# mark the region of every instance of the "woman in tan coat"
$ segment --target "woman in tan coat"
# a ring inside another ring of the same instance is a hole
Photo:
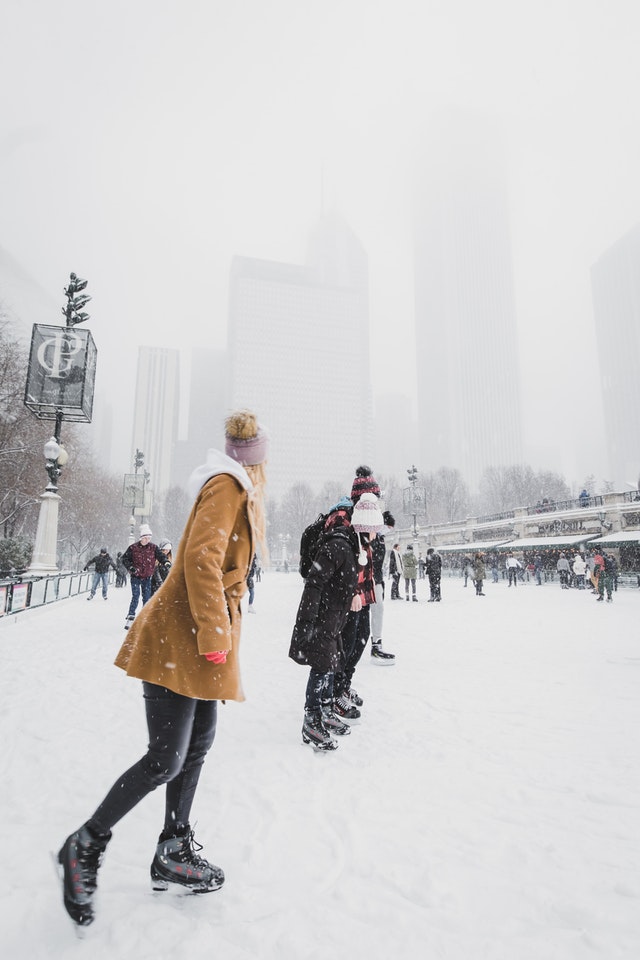
[[[246,589],[246,577],[258,542],[265,556],[263,493],[267,440],[254,415],[245,410],[226,419],[226,454],[210,449],[206,463],[192,474],[189,485],[195,500],[167,580],[134,621],[114,663],[129,675],[142,681],[149,735],[148,752],[119,778],[88,821],[68,837],[58,855],[63,880],[65,909],[78,925],[92,923],[97,871],[114,825],[142,799],[159,785],[166,784],[165,820],[151,867],[152,889],[165,891],[172,882],[202,893],[218,889],[225,880],[222,870],[201,857],[188,821],[202,766],[215,737],[218,700],[243,700],[238,654],[241,620],[240,602]]]

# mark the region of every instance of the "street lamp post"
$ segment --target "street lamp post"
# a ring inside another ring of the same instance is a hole
[[[414,464],[407,471],[410,486],[403,491],[403,507],[405,512],[412,516],[413,524],[413,540],[417,544],[419,530],[417,519],[419,515],[426,515],[426,489],[418,485],[418,470]]]
[[[138,470],[144,466],[144,453],[136,448],[134,459],[134,474],[124,474],[123,499],[122,497],[123,506],[130,508],[131,512],[129,522],[129,545],[135,541],[135,520],[136,510],[144,509],[146,495],[145,488],[149,475],[145,470],[142,474],[138,474]]]
[[[62,421],[91,422],[97,353],[90,331],[74,329],[90,317],[82,310],[92,297],[79,294],[87,287],[87,282],[71,272],[69,283],[64,291],[68,303],[61,309],[65,319],[65,327],[37,324],[33,326],[24,404],[38,419],[55,421],[54,434],[44,446],[45,466],[49,481],[42,497],[32,561],[26,573],[36,575],[58,572],[56,558],[59,497],[57,493],[59,476],[69,457],[60,442]]]
[[[281,557],[282,569],[287,573],[289,568],[287,546],[291,539],[290,534],[279,534],[278,536],[281,546]]]
[[[68,462],[68,454],[58,442],[54,435],[44,445],[45,468],[50,480],[42,496],[33,555],[27,573],[31,575],[44,575],[58,572],[57,562],[57,540],[58,518],[60,498],[57,493],[57,483],[63,467]]]

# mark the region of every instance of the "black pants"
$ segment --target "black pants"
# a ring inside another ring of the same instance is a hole
[[[305,701],[305,710],[312,712],[317,712],[321,710],[323,704],[327,704],[331,702],[333,698],[333,685],[334,677],[333,673],[321,673],[311,668],[306,690]]]
[[[349,690],[355,670],[369,639],[370,631],[369,605],[366,605],[359,611],[349,611],[341,636],[344,654],[340,669],[336,673],[334,679],[334,697],[338,698]]]
[[[391,599],[400,599],[399,588],[400,577],[400,573],[392,573],[392,578]]]
[[[217,701],[197,700],[180,695],[162,687],[144,681],[143,690],[149,736],[148,752],[118,779],[88,822],[89,826],[98,834],[104,835],[149,793],[166,782],[166,797],[164,830],[168,831],[188,824],[192,805],[204,760],[215,738],[217,715]]]
[[[437,601],[441,601],[441,577],[436,575],[432,576],[429,576],[430,592],[430,598]]]

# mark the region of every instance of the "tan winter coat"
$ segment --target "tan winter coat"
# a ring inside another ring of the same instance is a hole
[[[164,583],[138,614],[115,661],[128,675],[165,687],[190,698],[206,700],[244,700],[238,659],[241,621],[240,602],[246,590],[246,578],[254,550],[253,534],[249,517],[248,493],[239,481],[227,473],[218,473],[206,482],[197,496],[180,542],[172,568]],[[204,653],[229,650],[226,664],[217,665],[207,660]]]

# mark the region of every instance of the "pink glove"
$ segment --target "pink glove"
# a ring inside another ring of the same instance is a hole
[[[221,652],[215,652],[204,654],[207,660],[216,664],[222,664],[226,663],[227,655],[226,650]]]

